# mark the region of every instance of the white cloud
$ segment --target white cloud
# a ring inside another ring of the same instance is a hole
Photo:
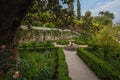
[[[113,13],[114,13],[115,17],[114,21],[116,22],[116,21],[120,20],[120,0],[107,0],[104,2],[100,2],[102,3],[97,4],[96,8],[90,10],[94,16],[99,15],[97,14],[101,11],[109,11]],[[84,13],[86,12],[85,10]]]

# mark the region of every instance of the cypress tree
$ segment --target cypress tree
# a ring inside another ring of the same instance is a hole
[[[79,0],[77,0],[77,19],[80,20],[81,16],[81,5]]]

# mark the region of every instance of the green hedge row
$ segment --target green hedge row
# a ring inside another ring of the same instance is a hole
[[[71,79],[68,74],[69,72],[68,71],[68,67],[65,61],[65,56],[62,48],[54,47],[48,47],[47,49],[44,47],[37,47],[35,50],[36,51],[40,52],[38,51],[43,52],[47,50],[54,51],[56,51],[58,55],[58,60],[57,65],[58,63],[57,67],[58,65],[58,72],[57,70],[58,74],[57,77],[58,75],[58,80],[71,80]],[[35,49],[28,47],[24,50],[22,49],[24,48],[19,48],[20,52],[24,51],[23,52],[25,51],[29,51],[28,52],[30,51],[31,52],[35,51],[33,50]],[[57,56],[56,55],[56,57],[57,57]],[[57,73],[56,72],[56,74],[57,74]]]
[[[13,79],[14,72],[9,75],[4,79],[2,80],[24,80],[22,79],[29,80],[54,80],[52,79],[57,80],[71,80],[71,79],[68,74],[68,67],[65,61],[65,56],[62,48],[54,47],[48,47],[52,50],[50,51],[46,51],[50,54],[40,54],[45,52],[41,52],[37,51],[39,52],[33,51],[33,49],[31,48],[27,49],[27,51],[23,49],[20,50],[20,54],[21,62],[17,65],[20,66],[16,68],[15,66],[16,71],[19,71],[20,73],[20,77],[17,79]],[[40,47],[42,48],[37,48],[38,50],[45,49],[45,47]]]
[[[59,40],[58,39],[57,44],[64,45],[66,45],[70,43],[68,42],[70,41],[66,40],[62,39],[64,40]]]
[[[86,45],[87,43],[87,42],[79,40],[76,40],[73,42],[79,45]]]
[[[24,51],[22,50],[27,51],[34,51],[39,52],[43,52],[47,50],[48,52],[48,50],[51,51],[56,50],[57,52],[57,47],[52,46],[50,47],[34,47],[36,48],[29,47],[23,48],[19,47],[19,51]]]
[[[92,70],[96,72],[95,73],[102,79],[100,80],[120,80],[120,72],[114,70],[116,69],[111,65],[101,59],[98,58],[92,54],[88,52],[84,49],[82,48],[78,48],[77,51],[78,56],[81,57]]]
[[[58,80],[71,80],[71,79],[68,74],[69,72],[68,71],[68,67],[65,61],[65,56],[62,48],[59,48],[58,51]]]
[[[43,42],[33,42],[23,43],[19,44],[19,47],[21,48],[30,47],[34,47],[32,48],[37,47],[43,47],[50,46],[54,46],[52,43],[52,41],[45,41]]]

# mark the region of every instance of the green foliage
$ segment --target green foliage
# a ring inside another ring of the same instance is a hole
[[[104,59],[104,55],[103,51],[104,51],[102,47],[103,46],[98,45],[100,44],[96,44],[92,43],[94,44],[89,45],[89,47],[85,48],[88,52],[90,52],[96,56],[97,57],[101,59]]]
[[[16,67],[15,66],[15,71],[19,71],[19,75],[20,75],[18,79],[16,80],[24,80],[22,79],[31,80],[53,80],[55,72],[56,71],[58,70],[55,68],[55,66],[57,63],[56,61],[57,57],[56,55],[57,49],[56,47],[55,50],[50,50],[52,51],[47,50],[44,52],[39,52],[39,51],[37,52],[32,50],[30,51],[22,50],[20,51],[20,55],[21,61],[19,62],[18,63]],[[11,80],[15,80],[13,78],[14,73],[12,73],[7,79],[7,80],[10,79],[11,76]],[[41,49],[40,47],[39,49]]]
[[[79,40],[76,40],[73,42],[79,45],[86,45],[87,43],[83,41]]]
[[[100,24],[104,26],[112,26],[112,22],[113,23],[111,18],[110,18],[107,16],[96,16],[95,18],[94,16],[94,21],[99,23]]]
[[[82,18],[84,23],[83,24],[85,25],[82,26],[84,30],[89,32],[89,31],[92,26],[92,19],[91,12],[89,11],[87,11],[83,17],[84,18]]]
[[[6,74],[9,70],[13,68],[16,63],[15,59],[11,56],[10,56],[12,53],[5,49],[1,49],[0,52],[0,57],[1,55],[0,60],[0,72],[3,72],[1,73]]]
[[[100,30],[103,29],[103,25],[99,24],[101,23],[96,22],[92,22],[92,26],[90,30],[90,33],[94,36],[98,33],[99,33]]]
[[[53,46],[52,41],[45,41],[43,42],[35,42],[23,43],[20,44],[19,47],[23,47],[24,49],[24,46],[29,47],[35,47],[33,46],[40,47],[44,47],[49,46],[47,47]]]
[[[107,11],[103,12],[102,10],[100,13],[99,11],[100,16],[96,16],[94,19],[99,23],[102,25],[107,26],[112,26],[113,22],[112,19],[114,19],[114,14]]]
[[[73,22],[74,13],[73,11],[69,11],[65,8],[63,8],[61,7],[65,4],[68,5],[68,8],[73,10],[73,1],[69,1],[69,2],[63,4],[63,3],[59,3],[62,2],[59,0],[53,1],[55,0],[35,0],[34,4],[33,5],[33,6],[29,12],[29,13],[26,18],[25,21],[26,22],[22,22],[25,24],[28,25],[36,25],[38,26],[42,24],[51,23],[47,26],[50,27],[54,25],[54,27],[61,27],[61,25],[64,29],[68,24],[70,26]],[[62,1],[63,2],[66,0],[62,0]]]
[[[112,38],[114,33],[113,32],[112,28],[108,27],[110,28],[105,28],[100,31],[101,32],[97,34],[96,37],[100,42],[100,43],[104,45],[108,45],[110,42],[107,41],[111,41],[114,39]],[[110,40],[110,39],[111,39],[112,40]]]
[[[68,71],[68,67],[65,61],[65,56],[62,48],[59,48],[58,51],[58,80],[71,80],[71,79],[68,74],[69,72]]]
[[[106,47],[102,45],[95,39],[94,38],[93,42],[88,45],[90,47],[84,48],[89,52],[90,52],[97,57],[101,59],[106,61],[113,66],[114,66],[117,71],[120,71],[120,68],[118,67],[120,62],[120,46],[118,42],[112,42],[112,41],[109,43],[108,44],[108,46]],[[107,41],[108,42],[109,42],[109,40]]]
[[[41,22],[33,21],[31,25],[34,26],[43,27],[43,24]]]
[[[118,42],[119,40],[120,42],[120,31],[119,33],[120,29],[120,24],[116,24],[113,29],[117,32],[116,33],[114,36]]]
[[[56,50],[56,49],[53,44],[49,41],[44,41],[46,42],[34,43],[36,42],[27,43],[23,43],[19,45],[19,51],[23,50],[28,51],[32,51],[41,52],[45,52],[46,50],[53,51],[51,50]]]
[[[63,51],[62,48],[56,48],[54,47],[55,50],[52,49],[51,51],[47,50],[44,52],[29,51],[23,50],[20,51],[21,55],[20,53],[21,62],[18,62],[17,66],[15,67],[15,71],[19,71],[19,75],[20,75],[18,79],[17,80],[23,80],[23,79],[30,80],[55,80],[53,79],[60,80],[71,80],[68,74],[68,69],[67,65],[65,61],[65,56]],[[6,80],[10,79],[11,80],[16,80],[16,79],[13,78],[14,73],[13,73],[9,75]],[[11,77],[11,79],[9,78]]]
[[[79,45],[84,45],[88,44],[87,41],[79,37],[75,37],[74,39],[75,41],[73,42]]]
[[[51,28],[55,28],[55,25],[52,23],[47,22],[45,25],[47,26],[45,27]]]
[[[77,19],[80,20],[81,16],[81,5],[79,0],[77,0]]]
[[[64,39],[61,39],[57,41],[57,44],[64,45],[70,44],[69,43],[69,41]]]
[[[112,19],[114,19],[114,14],[109,12],[110,11],[104,11],[106,12],[101,11],[101,12],[98,13],[104,16],[106,16]]]
[[[92,19],[93,19],[91,15],[91,12],[89,11],[87,11],[83,17],[82,15],[82,20],[78,22],[77,23],[78,26],[80,26],[80,31],[78,32],[80,32],[82,37],[88,39],[86,38],[90,38],[92,35],[91,36],[92,23]]]
[[[106,12],[105,15],[101,15],[94,17],[93,18],[90,11],[87,11],[84,16],[81,17],[81,20],[74,20],[74,23],[77,25],[75,27],[76,31],[80,32],[81,36],[85,39],[89,39],[93,37],[98,33],[99,33],[100,30],[107,26],[110,27],[112,26],[113,22],[111,17],[113,16],[110,17],[111,14],[112,16],[112,13],[109,14],[109,12]]]
[[[83,20],[76,20],[74,21],[77,26],[82,26],[83,24]]]
[[[25,61],[27,63],[24,64],[22,63],[20,64],[18,70],[22,73],[19,75],[21,75],[27,79],[31,80],[35,79],[39,80],[38,79],[42,80],[46,80],[51,79],[52,80],[50,76],[53,76],[54,71],[55,67],[54,69],[55,65],[54,67],[55,63],[55,58],[54,54],[53,56],[54,52],[50,53],[47,54],[47,53],[43,55],[43,54],[38,53],[34,53],[33,51],[33,53],[29,52],[27,53],[22,53],[21,58],[23,59],[21,60],[25,60],[23,62]],[[49,56],[49,58],[46,58],[46,56]],[[23,68],[24,66],[25,70]]]
[[[119,48],[119,47],[118,43],[114,37],[115,32],[114,31],[112,28],[109,27],[104,29],[98,34],[97,35],[96,37],[99,43],[103,48],[104,54],[104,58],[108,58],[107,57],[107,53],[108,55],[110,52],[115,50]],[[105,60],[106,60],[107,59],[105,59]]]
[[[77,53],[86,63],[91,69],[95,71],[95,72],[101,79],[102,80],[119,80],[120,78],[120,72],[115,70],[115,68],[111,65],[101,59],[98,58],[91,53],[87,52],[85,49],[81,48],[79,48],[78,50],[77,48]]]

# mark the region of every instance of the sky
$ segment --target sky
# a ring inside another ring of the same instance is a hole
[[[120,0],[80,0],[81,4],[81,13],[83,16],[86,11],[91,11],[93,16],[99,15],[97,14],[101,11],[108,11],[114,13],[115,17],[114,22],[118,22],[119,21],[120,23]],[[74,10],[76,13],[77,5],[77,0],[75,0],[74,5],[74,9],[76,10]]]

